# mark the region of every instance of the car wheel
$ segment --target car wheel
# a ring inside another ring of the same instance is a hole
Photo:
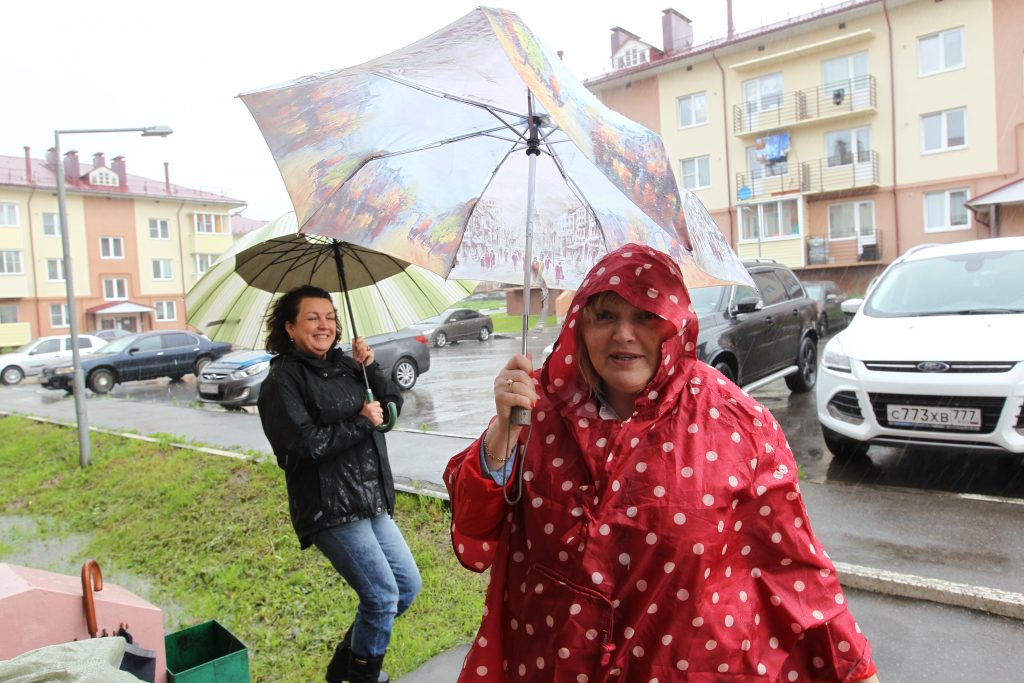
[[[828,316],[824,313],[822,313],[819,319],[818,327],[819,329],[819,336],[824,337],[828,334],[829,328]]]
[[[785,379],[788,388],[795,393],[804,393],[813,388],[816,382],[817,368],[817,347],[815,341],[807,335],[801,342],[797,359],[798,372],[788,375]]]
[[[729,364],[723,361],[718,361],[713,367],[722,374],[728,380],[735,383],[736,377],[736,373]]]
[[[854,440],[839,434],[823,426],[822,427],[822,432],[827,449],[830,451],[835,459],[842,460],[853,459],[862,457],[866,455],[869,446],[867,443]]]
[[[104,369],[99,369],[92,372],[88,379],[88,386],[95,394],[106,394],[110,392],[115,383],[114,375],[110,370]]]
[[[402,358],[395,365],[393,371],[393,379],[403,391],[411,389],[416,383],[418,376],[418,369],[414,361],[408,358]]]
[[[183,375],[179,374],[174,374],[176,375],[170,375],[169,378],[172,383],[176,383],[182,381]]]
[[[489,339],[491,334],[490,330],[486,327],[481,327],[478,334],[478,338],[480,342],[484,342]]]
[[[12,385],[20,383],[24,376],[23,370],[17,366],[12,365],[3,369],[0,379],[5,385]]]
[[[437,332],[435,339],[435,345],[440,348],[446,346],[448,342],[447,335],[443,332]]]
[[[195,361],[194,372],[195,377],[198,379],[202,372],[202,371],[212,360],[208,357],[200,357]]]

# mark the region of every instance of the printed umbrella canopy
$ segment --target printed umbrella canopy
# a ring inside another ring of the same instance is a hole
[[[656,134],[602,105],[511,11],[480,7],[445,28],[409,46],[356,67],[320,73],[240,95],[257,122],[278,165],[296,211],[301,232],[324,235],[377,249],[446,276],[530,284],[531,270],[543,274],[549,286],[573,290],[601,254],[629,242],[648,244],[672,255],[680,263],[688,287],[736,282],[751,285],[750,277],[700,202],[689,192],[680,195],[664,145]]]

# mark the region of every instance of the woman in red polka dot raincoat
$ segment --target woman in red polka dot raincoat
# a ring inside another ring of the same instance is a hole
[[[833,566],[810,527],[799,490],[796,464],[778,423],[768,411],[695,356],[697,323],[679,268],[666,255],[644,246],[628,245],[608,254],[591,270],[574,299],[553,354],[537,373],[526,356],[514,356],[494,380],[497,416],[479,440],[451,460],[445,475],[453,506],[453,544],[461,564],[474,571],[492,570],[483,619],[458,680],[575,683],[640,683],[744,681],[877,681],[870,645],[851,616]],[[532,423],[522,429],[509,421],[512,406],[532,407]]]

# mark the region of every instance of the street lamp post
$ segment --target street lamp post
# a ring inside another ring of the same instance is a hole
[[[69,242],[66,200],[65,174],[60,145],[60,135],[65,134],[84,134],[130,132],[139,132],[144,136],[153,136],[166,137],[173,132],[168,126],[152,126],[137,128],[54,130],[55,167],[64,272],[66,287],[66,311],[69,321],[73,370],[73,391],[79,440],[80,458],[80,466],[87,467],[90,461],[90,446],[87,415],[84,392],[85,388],[80,356],[76,309]]]

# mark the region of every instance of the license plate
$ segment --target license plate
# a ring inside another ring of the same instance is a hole
[[[887,414],[890,425],[895,427],[910,426],[914,427],[921,426],[936,429],[962,429],[981,430],[981,410],[977,408],[917,406],[890,404],[887,408]]]
[[[201,383],[199,386],[200,393],[205,394],[212,394],[216,395],[219,394],[219,388],[217,384],[207,383]]]

